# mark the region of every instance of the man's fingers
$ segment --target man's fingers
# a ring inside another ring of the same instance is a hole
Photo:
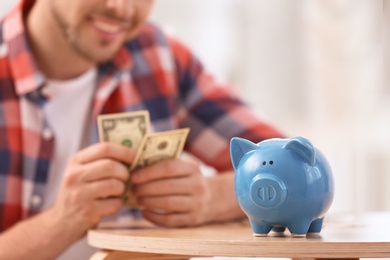
[[[199,218],[195,214],[185,213],[180,213],[166,214],[153,211],[149,210],[146,210],[142,212],[143,216],[150,221],[158,225],[169,227],[173,227],[194,226],[198,225],[201,223]]]
[[[87,164],[83,166],[82,171],[80,175],[80,180],[84,182],[90,182],[99,180],[107,178],[116,178],[123,181],[127,181],[129,177],[129,171],[126,165],[116,161],[107,159],[103,159]]]
[[[88,183],[89,184],[85,184],[83,188],[83,192],[87,198],[96,199],[103,199],[111,197],[120,197],[123,193],[125,189],[125,183],[121,181],[117,180],[119,179],[109,178],[111,179],[106,179]]]
[[[166,160],[150,165],[138,170],[135,172],[131,173],[131,181],[135,184],[139,184],[161,179],[168,178],[173,178],[187,176],[198,172],[200,173],[197,162],[192,161],[175,159],[173,160]]]
[[[79,164],[86,164],[101,159],[108,158],[123,162],[129,164],[131,164],[135,156],[136,152],[135,150],[124,146],[112,143],[104,142],[102,143],[94,144],[82,150],[72,157],[72,160]]]
[[[94,202],[96,207],[98,211],[98,216],[99,214],[102,218],[103,217],[115,214],[116,213],[122,208],[122,202],[121,198],[109,198],[107,199],[101,200],[97,200]]]
[[[134,194],[138,197],[147,196],[153,196],[176,195],[181,195],[194,193],[194,191],[199,190],[198,182],[189,180],[189,177],[179,177],[181,178],[165,179],[159,180],[141,184],[137,184],[133,189]]]
[[[191,211],[194,206],[190,197],[188,196],[182,196],[173,196],[151,197],[141,197],[136,200],[145,208],[152,211],[158,212],[183,213]]]

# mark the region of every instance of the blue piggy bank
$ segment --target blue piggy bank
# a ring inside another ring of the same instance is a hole
[[[284,232],[287,227],[292,235],[297,237],[304,236],[308,233],[317,233],[321,231],[324,217],[333,200],[334,194],[333,176],[325,157],[312,144],[308,139],[299,136],[289,139],[269,139],[256,144],[244,139],[235,137],[230,142],[230,153],[235,173],[235,192],[238,203],[249,219],[255,236],[265,236],[272,230],[276,232]]]

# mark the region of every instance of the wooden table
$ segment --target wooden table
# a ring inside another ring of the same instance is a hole
[[[220,256],[231,257],[273,257],[302,259],[325,258],[353,259],[366,258],[390,258],[390,212],[380,212],[361,215],[326,216],[322,232],[318,235],[310,235],[305,238],[292,238],[288,232],[281,236],[271,232],[268,237],[253,237],[251,227],[247,222],[210,225],[200,227],[171,229],[135,224],[131,227],[105,226],[88,232],[88,244],[103,250],[92,256],[91,260],[99,259],[184,259],[192,257]]]

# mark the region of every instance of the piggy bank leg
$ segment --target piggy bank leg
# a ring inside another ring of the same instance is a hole
[[[254,233],[253,235],[256,236],[267,236],[267,234],[271,231],[272,227],[272,225],[269,225],[269,224],[262,221],[258,221],[250,220],[251,226]]]
[[[292,236],[295,237],[305,237],[308,231],[309,227],[311,223],[311,221],[303,221],[296,223],[292,223],[292,224],[288,226],[288,228],[290,231]]]
[[[273,227],[272,231],[276,233],[284,233],[286,228],[287,227],[280,226],[277,226]]]
[[[319,218],[321,219],[317,219],[313,220],[309,228],[308,233],[320,233],[321,229],[322,229],[323,221],[324,218]]]

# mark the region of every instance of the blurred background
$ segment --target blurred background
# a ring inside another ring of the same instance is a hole
[[[208,69],[221,79],[231,82],[244,99],[290,136],[299,135],[308,137],[328,158],[333,169],[336,186],[335,200],[330,212],[356,214],[361,212],[390,210],[390,89],[387,85],[390,81],[389,65],[390,55],[387,47],[390,39],[389,28],[385,24],[390,22],[390,0],[299,0],[295,1],[279,0],[165,0],[157,1],[151,19],[159,23],[168,31],[176,35],[192,48]],[[15,4],[17,0],[0,0],[0,15],[5,14]]]

